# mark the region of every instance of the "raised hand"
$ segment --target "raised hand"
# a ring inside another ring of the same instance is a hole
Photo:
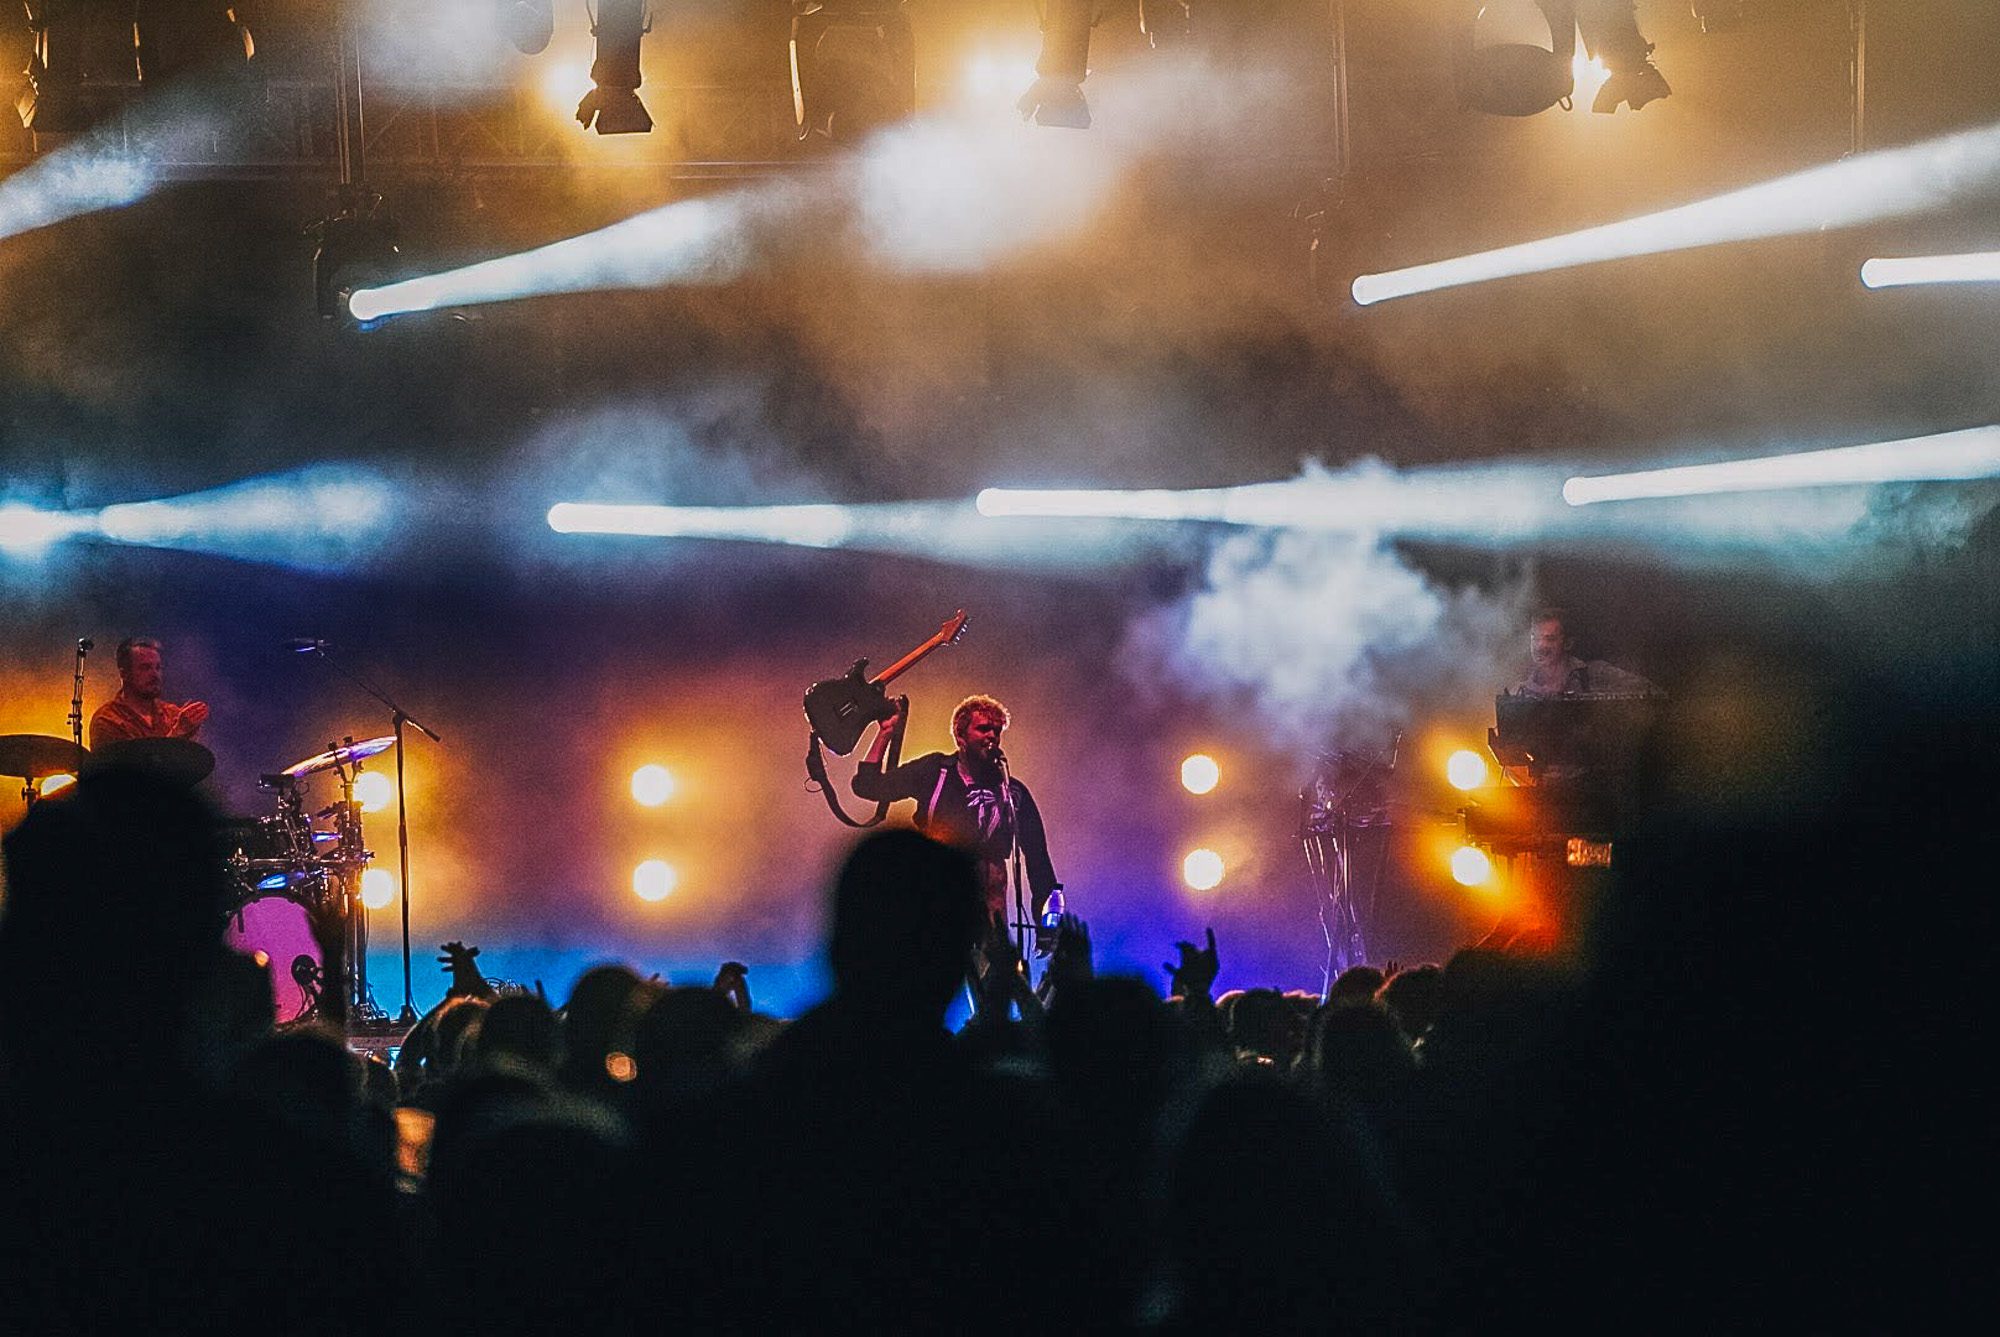
[[[1066,913],[1059,918],[1049,972],[1060,986],[1081,983],[1094,977],[1094,964],[1089,925],[1077,915]]]
[[[1047,968],[1073,981],[1085,981],[1097,972],[1090,953],[1090,928],[1079,915],[1064,915],[1056,924],[1056,953]]]
[[[712,987],[729,999],[740,1010],[746,1012],[751,1010],[750,996],[747,981],[748,967],[737,961],[724,961],[719,969]]]
[[[1190,942],[1182,941],[1175,944],[1180,957],[1179,963],[1164,963],[1163,968],[1170,974],[1172,994],[1186,998],[1198,997],[1208,998],[1219,972],[1219,956],[1214,933],[1212,927],[1206,929],[1206,947],[1198,948]]]

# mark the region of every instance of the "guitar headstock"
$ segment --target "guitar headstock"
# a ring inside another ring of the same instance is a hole
[[[955,645],[962,636],[968,621],[968,616],[964,610],[960,609],[940,627],[939,634],[942,645]]]

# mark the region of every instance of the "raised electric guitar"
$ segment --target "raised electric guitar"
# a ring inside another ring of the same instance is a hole
[[[816,682],[806,691],[803,704],[806,718],[823,744],[840,756],[851,753],[870,724],[895,714],[885,689],[888,684],[938,648],[957,642],[967,623],[967,614],[960,609],[930,638],[873,677],[868,676],[866,659],[859,660],[842,676]]]

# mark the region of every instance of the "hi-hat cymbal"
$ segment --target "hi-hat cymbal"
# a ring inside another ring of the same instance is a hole
[[[0,774],[25,779],[41,779],[56,774],[75,774],[88,754],[69,739],[33,734],[0,735]]]
[[[341,766],[349,765],[382,752],[395,745],[395,735],[387,735],[345,745],[313,756],[285,768],[280,774],[296,779]]]
[[[90,755],[89,766],[94,770],[115,768],[139,771],[176,784],[195,785],[214,771],[215,757],[210,750],[192,739],[169,737],[127,739],[104,744]]]

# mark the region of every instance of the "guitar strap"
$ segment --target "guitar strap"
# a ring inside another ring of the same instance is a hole
[[[846,813],[828,776],[820,737],[816,730],[811,732],[805,762],[808,775],[808,787],[816,789],[824,798],[832,814],[844,824],[857,829],[865,829],[880,824],[885,818],[893,800],[880,800],[873,815],[865,820],[857,820]],[[899,718],[891,737],[884,763],[885,772],[892,771],[899,765],[904,732],[908,720],[907,697],[899,698]]]

